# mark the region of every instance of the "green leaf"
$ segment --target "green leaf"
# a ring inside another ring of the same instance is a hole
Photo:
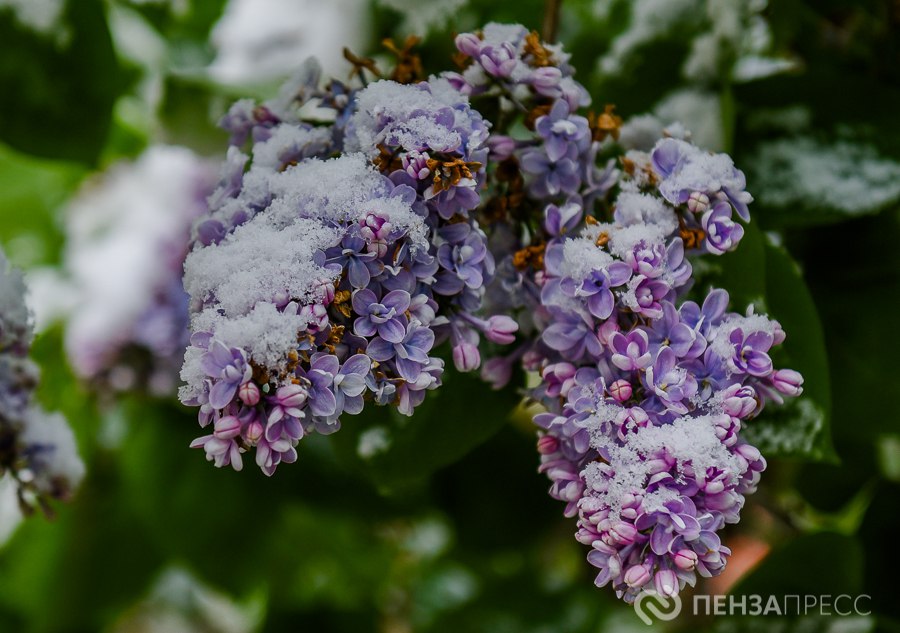
[[[696,274],[699,280],[697,285],[705,291],[710,286],[727,290],[730,297],[732,310],[742,312],[749,304],[757,304],[764,299],[766,291],[766,258],[765,239],[757,223],[753,222],[744,226],[745,233],[738,248],[717,258],[708,257],[694,262]],[[710,269],[706,273],[704,267]]]
[[[831,393],[828,361],[822,328],[815,305],[798,266],[784,249],[765,243],[765,306],[771,317],[779,321],[787,335],[786,340],[774,355],[775,367],[795,369],[804,375],[804,393],[780,407],[769,407],[760,418],[747,424],[744,429],[744,437],[768,456],[794,457],[814,461],[833,461],[837,458],[832,445],[830,429]]]
[[[89,466],[89,473],[72,505],[58,508],[58,516],[53,522],[38,516],[30,517],[5,547],[0,563],[0,600],[6,610],[22,614],[29,625],[16,631],[33,633],[105,630],[113,618],[145,591],[161,560],[158,551],[149,544],[145,529],[128,507],[111,462],[107,459],[95,459]]]
[[[0,231],[0,238],[14,264],[24,267],[40,263],[56,262],[63,243],[63,236],[56,218],[56,211],[74,191],[86,172],[85,168],[77,163],[41,159],[26,155],[0,144]]]
[[[103,1],[98,0],[68,0],[62,20],[64,28],[55,34],[38,34],[18,24],[11,11],[0,11],[0,83],[3,87],[0,97],[0,139],[21,150],[43,156],[76,160],[92,164],[101,152],[109,128],[113,103],[124,87],[104,13]]]
[[[371,407],[359,417],[344,416],[342,430],[334,436],[339,458],[368,475],[380,489],[389,490],[420,482],[438,469],[458,460],[492,436],[507,422],[509,415],[521,398],[512,387],[499,391],[493,390],[476,376],[454,372],[444,372],[444,384],[440,389],[428,393],[425,400],[412,417],[406,417],[387,407]]]
[[[863,549],[855,538],[831,532],[821,532],[816,534],[803,535],[791,540],[772,551],[757,567],[740,581],[733,593],[739,595],[757,594],[763,596],[764,602],[767,596],[806,595],[833,595],[844,594],[857,595],[863,588]]]

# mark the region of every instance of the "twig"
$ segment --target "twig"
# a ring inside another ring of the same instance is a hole
[[[562,3],[562,0],[546,0],[543,27],[543,32],[542,36],[544,41],[550,43],[554,43],[557,37]]]

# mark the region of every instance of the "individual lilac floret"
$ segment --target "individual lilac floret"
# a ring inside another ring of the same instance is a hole
[[[251,368],[247,361],[246,354],[243,350],[236,348],[229,348],[217,341],[213,341],[210,345],[201,362],[203,369],[214,381],[214,385],[210,391],[209,398],[209,403],[213,408],[222,409],[233,400],[240,386],[249,381],[252,374]]]
[[[705,245],[708,251],[713,254],[718,255],[734,249],[743,236],[744,230],[742,226],[732,221],[732,206],[726,202],[719,202],[711,209],[703,214],[701,225],[706,234]]]
[[[408,320],[405,315],[410,306],[410,294],[403,290],[395,290],[388,293],[379,301],[374,292],[367,289],[354,292],[352,303],[354,310],[361,316],[354,321],[354,331],[358,336],[369,337],[377,335],[383,339],[392,343],[399,343],[404,337]]]
[[[565,101],[556,101],[549,114],[539,117],[535,124],[535,131],[543,139],[548,158],[555,163],[570,153],[570,147],[577,153],[584,150],[590,141],[590,131],[587,119],[577,115],[570,115],[569,106]]]
[[[409,381],[416,381],[422,371],[429,361],[428,353],[434,344],[434,334],[432,330],[422,326],[418,321],[412,320],[407,326],[404,336],[397,342],[391,342],[378,336],[372,339],[367,351],[373,360],[380,362],[385,362],[393,359],[402,378]]]

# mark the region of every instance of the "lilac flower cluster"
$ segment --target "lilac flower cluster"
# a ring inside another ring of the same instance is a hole
[[[470,213],[479,203],[486,159],[487,125],[444,78],[408,86],[384,80],[355,91],[334,81],[322,90],[317,66],[309,61],[277,99],[259,106],[239,101],[222,122],[233,136],[221,182],[209,200],[209,213],[196,225],[196,243],[185,264],[185,287],[191,296],[192,336],[182,372],[181,401],[199,408],[199,423],[213,432],[193,442],[218,466],[242,467],[242,454],[254,448],[257,465],[270,476],[280,463],[296,461],[298,441],[311,432],[326,434],[339,430],[342,413],[360,414],[367,400],[379,405],[391,404],[409,416],[429,391],[439,386],[445,363],[433,351],[440,342],[450,339],[454,361],[461,370],[477,368],[479,335],[502,342],[511,340],[517,324],[504,316],[484,320],[477,316],[495,268],[484,234]],[[330,125],[313,125],[300,119],[299,108],[310,101],[335,114]],[[241,150],[252,139],[251,156]]]
[[[342,413],[358,414],[369,400],[411,414],[428,390],[439,386],[444,366],[434,347],[449,339],[454,365],[461,371],[477,369],[497,388],[509,383],[516,363],[542,377],[529,395],[546,409],[534,419],[542,430],[537,444],[552,496],[566,503],[566,515],[579,517],[577,539],[592,548],[587,560],[599,569],[597,585],[610,584],[627,602],[651,587],[666,596],[722,570],[730,553],[717,534],[726,523],[737,523],[745,495],[754,491],[766,461],[739,433],[769,402],[800,394],[803,379],[796,371],[774,368],[770,352],[786,338],[778,323],[749,309],[743,315],[728,311],[728,294],[718,289],[690,301],[695,257],[735,250],[749,220],[745,178],[727,155],[703,152],[679,127],[645,153],[616,144],[621,120],[608,105],[601,114],[579,112],[591,103],[562,50],[520,26],[493,24],[455,38],[464,68],[410,85],[381,80],[368,85],[322,84],[317,66],[309,61],[276,99],[261,105],[239,101],[222,122],[233,138],[223,177],[195,231],[196,244],[185,265],[185,286],[191,296],[193,339],[184,359],[182,401],[200,407],[200,422],[214,431],[194,442],[218,465],[240,469],[242,454],[255,447],[257,464],[268,474],[297,458],[296,445],[306,433],[337,431]],[[475,111],[469,100],[489,101],[496,126]],[[303,117],[322,109],[330,114],[324,126]],[[514,345],[504,356],[493,345]]]
[[[498,165],[483,208],[499,268],[489,309],[518,311],[523,340],[512,354],[489,359],[482,375],[498,387],[508,382],[514,362],[541,374],[541,384],[529,394],[547,410],[537,416],[541,469],[552,480],[550,495],[566,503],[566,516],[578,516],[577,539],[592,548],[587,560],[598,569],[597,586],[609,584],[628,602],[651,587],[664,595],[675,595],[684,585],[721,572],[731,551],[717,537],[724,524],[738,522],[745,495],[754,491],[766,460],[739,436],[742,424],[759,414],[765,403],[801,393],[802,378],[796,371],[774,368],[770,353],[786,337],[778,323],[750,310],[744,315],[727,312],[728,296],[724,290],[711,290],[700,304],[685,298],[694,281],[691,259],[705,253],[716,255],[735,249],[745,232],[734,216],[749,221],[745,178],[725,154],[709,154],[680,138],[662,138],[650,153],[624,150],[614,143],[620,121],[609,108],[599,116],[576,113],[588,102],[561,49],[538,42],[521,27],[490,26],[481,33],[457,36],[457,47],[472,63],[452,79],[463,93],[492,96],[522,113],[531,135],[506,136],[499,129],[487,142]]]
[[[11,268],[4,253],[0,250],[0,476],[8,475],[16,481],[20,506],[24,512],[29,512],[36,504],[49,514],[48,498],[67,500],[73,494],[84,474],[84,466],[78,456],[73,434],[66,421],[60,414],[49,414],[33,402],[33,393],[39,378],[38,368],[28,357],[32,336],[31,317],[25,303],[25,286],[20,272]]]

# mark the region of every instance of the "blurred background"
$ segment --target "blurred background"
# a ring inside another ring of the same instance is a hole
[[[309,54],[320,58],[327,74],[347,78],[342,49],[388,59],[381,40],[419,34],[426,69],[449,69],[453,35],[495,20],[542,29],[545,2],[531,0],[0,0],[0,241],[13,263],[25,270],[38,330],[34,356],[42,368],[41,403],[68,416],[89,473],[72,504],[55,506],[56,518],[21,518],[10,482],[0,480],[0,632],[237,633],[294,631],[577,632],[647,630],[628,607],[592,585],[592,571],[559,504],[545,495],[529,417],[509,394],[492,394],[472,379],[455,376],[394,439],[395,420],[363,419],[332,436],[305,439],[299,462],[268,479],[256,471],[215,470],[187,445],[197,435],[196,417],[175,399],[184,329],[179,270],[191,225],[213,185],[228,137],[214,125],[234,99],[269,97]],[[742,522],[725,533],[735,553],[724,575],[700,588],[700,593],[872,595],[872,614],[865,617],[689,618],[659,625],[668,630],[900,631],[897,536],[900,531],[900,373],[900,342],[900,1],[886,0],[564,0],[558,32],[597,108],[614,103],[630,134],[657,133],[662,125],[681,120],[699,145],[733,154],[755,198],[751,228],[729,267],[728,286],[738,300],[762,302],[789,333],[791,359],[807,375],[805,397],[753,431],[770,464],[759,493],[748,499]],[[794,259],[764,257],[765,237],[783,244]]]

